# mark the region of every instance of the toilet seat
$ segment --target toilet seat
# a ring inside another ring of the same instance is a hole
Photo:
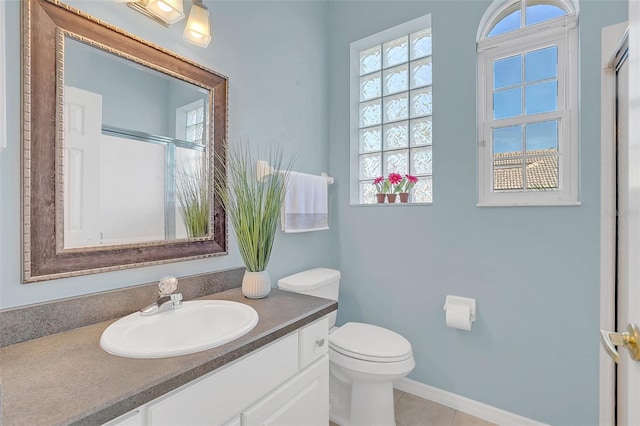
[[[410,343],[402,336],[394,332],[384,328],[368,324],[350,322],[340,327],[329,335],[329,348],[345,356],[359,360],[380,363],[394,363],[404,361],[412,357],[412,351]]]
[[[336,311],[329,314],[329,346],[328,350],[329,362],[330,420],[341,425],[395,425],[393,389],[393,382],[407,376],[415,367],[411,344],[403,336],[383,328],[361,323],[348,323],[338,328],[333,328],[336,324]],[[340,278],[340,272],[336,270],[317,268],[283,278],[278,281],[278,287],[284,290],[338,301]]]

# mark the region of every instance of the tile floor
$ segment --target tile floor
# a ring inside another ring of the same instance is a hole
[[[493,424],[470,415],[439,404],[396,389],[394,389],[395,413],[397,426],[491,426]],[[330,426],[338,426],[331,422],[330,422]]]

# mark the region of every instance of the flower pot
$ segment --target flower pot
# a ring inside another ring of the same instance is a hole
[[[377,203],[383,203],[385,202],[386,194],[382,193],[376,193]]]
[[[409,197],[409,193],[405,192],[403,193],[399,193],[400,201],[402,203],[408,203]]]
[[[245,297],[252,299],[257,299],[266,297],[270,293],[271,285],[270,278],[267,271],[254,272],[246,271],[245,272],[242,282],[242,292]]]
[[[395,203],[396,201],[397,194],[386,194],[388,203]]]

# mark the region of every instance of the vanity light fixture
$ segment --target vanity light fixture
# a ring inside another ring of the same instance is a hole
[[[183,0],[148,0],[147,9],[148,10],[160,17],[170,25],[176,23],[184,18],[183,5]]]
[[[183,0],[113,0],[120,3],[127,3],[129,7],[167,27],[183,19],[185,15],[183,9]],[[184,40],[204,48],[208,46],[211,40],[211,30],[209,12],[202,0],[192,0],[192,6],[183,35]]]
[[[183,19],[184,18],[183,5],[183,0],[114,0],[114,1],[128,4],[128,6],[142,14],[167,27]]]
[[[183,35],[184,40],[199,46],[202,47],[207,47],[211,40],[211,34],[209,12],[206,6],[203,4],[202,0],[192,0],[192,6]]]

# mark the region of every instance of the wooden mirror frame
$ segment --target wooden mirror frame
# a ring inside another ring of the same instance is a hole
[[[224,170],[224,157],[227,128],[227,78],[56,0],[22,0],[22,131],[23,261],[23,279],[25,283],[208,257],[227,253],[227,231],[225,210],[209,184],[212,202],[210,224],[213,229],[207,237],[188,240],[171,240],[63,249],[59,241],[64,224],[64,211],[61,173],[62,167],[62,99],[60,95],[63,81],[64,36],[70,35],[79,40],[209,90],[209,126],[208,130],[209,177],[213,180],[214,170]]]

